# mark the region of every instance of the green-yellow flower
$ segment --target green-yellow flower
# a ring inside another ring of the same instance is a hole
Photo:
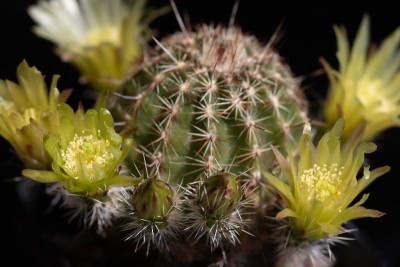
[[[69,192],[89,195],[94,196],[103,192],[112,186],[134,185],[139,180],[129,176],[118,175],[121,165],[132,145],[132,139],[128,138],[124,138],[114,131],[113,119],[109,111],[105,109],[94,110],[90,109],[85,113],[81,107],[74,113],[71,107],[65,104],[61,104],[58,108],[60,119],[57,132],[46,135],[44,141],[46,150],[53,160],[52,165],[53,171],[43,171],[28,169],[23,170],[23,175],[27,177],[43,183],[48,183],[61,181]]]
[[[327,100],[324,106],[324,112],[325,120],[331,127],[339,117],[345,117],[346,121],[346,126],[344,130],[343,137],[348,138],[358,125],[366,121],[366,128],[363,140],[371,140],[383,131],[394,126],[400,126],[400,48],[400,28],[384,40],[381,46],[367,55],[367,51],[369,48],[369,17],[365,16],[362,22],[351,51],[349,49],[349,44],[344,30],[334,27],[337,38],[338,50],[337,55],[339,63],[339,71],[333,70],[328,64],[324,64],[330,80],[330,88]]]
[[[379,217],[384,214],[380,211],[368,209],[361,206],[368,199],[368,194],[364,194],[359,201],[351,206],[354,200],[369,184],[389,170],[387,166],[370,171],[369,166],[364,168],[362,177],[357,180],[357,174],[364,161],[364,154],[373,152],[377,147],[372,143],[360,143],[364,128],[358,128],[345,145],[341,146],[340,138],[344,125],[344,121],[341,117],[332,129],[323,136],[315,148],[312,142],[311,126],[307,124],[304,129],[299,145],[299,160],[296,162],[291,152],[287,161],[274,147],[275,153],[287,182],[280,179],[267,172],[263,174],[270,184],[275,187],[278,192],[283,198],[287,207],[277,214],[277,218],[289,218],[293,236],[301,240],[313,240],[335,236],[343,232],[342,224],[353,219],[365,217]]]
[[[121,0],[41,0],[38,4],[30,7],[27,12],[39,25],[33,28],[37,35],[56,44],[58,53],[64,61],[69,62],[76,66],[83,76],[83,80],[88,82],[96,89],[100,89],[115,90],[133,68],[141,56],[142,48],[148,29],[148,23],[157,15],[165,11],[161,10],[145,15],[144,7],[147,0],[136,0],[132,2]]]
[[[0,80],[0,136],[7,140],[15,150],[21,160],[27,168],[44,169],[50,169],[51,160],[43,145],[43,137],[47,132],[51,131],[58,118],[56,108],[57,104],[67,100],[70,91],[64,91],[60,94],[56,86],[59,76],[55,74],[52,79],[49,93],[43,75],[34,67],[30,67],[26,61],[22,61],[17,68],[17,75],[18,83],[6,80]]]

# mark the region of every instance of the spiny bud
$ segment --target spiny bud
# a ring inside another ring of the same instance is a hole
[[[169,212],[173,206],[174,192],[167,182],[153,177],[145,180],[139,185],[132,199],[132,204],[134,208],[136,216],[142,219],[152,221],[166,221]]]
[[[203,208],[204,212],[209,216],[216,218],[220,218],[227,214],[234,212],[241,195],[240,192],[238,183],[236,179],[233,175],[225,173],[214,175],[205,180],[203,184],[201,185],[200,192],[205,194],[199,199],[200,203],[199,203]]]
[[[185,225],[189,225],[185,230],[191,232],[196,241],[205,236],[212,250],[220,246],[225,240],[234,245],[239,242],[239,236],[241,232],[246,232],[244,228],[248,221],[243,218],[245,207],[249,204],[243,195],[236,177],[229,173],[221,172],[207,177],[200,181],[190,183],[186,192],[186,207],[187,215],[185,218]]]
[[[181,227],[181,214],[179,193],[165,181],[160,179],[153,175],[151,175],[146,178],[127,195],[124,199],[130,212],[124,212],[129,215],[128,220],[124,228],[128,233],[126,240],[133,240],[136,244],[135,252],[144,245],[146,248],[147,255],[152,247],[162,251],[169,250],[169,247],[179,238],[179,234]]]

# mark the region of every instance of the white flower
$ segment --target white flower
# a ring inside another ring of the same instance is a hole
[[[148,24],[151,19],[163,13],[165,9],[158,10],[153,13],[145,13],[144,9],[146,0],[136,0],[132,3],[121,0],[41,0],[38,4],[28,7],[28,13],[38,25],[34,27],[34,32],[39,36],[56,44],[58,53],[64,61],[72,63],[82,74],[83,81],[88,82],[97,90],[114,90],[122,83],[142,54],[142,45],[146,38],[145,34],[148,29]]]
[[[126,3],[120,0],[55,0],[47,1],[41,0],[37,5],[29,7],[28,12],[30,15],[39,25],[33,28],[36,34],[55,43],[60,48],[75,52],[83,52],[84,48],[100,45],[102,43],[118,44],[121,39],[121,29],[126,18],[130,18],[134,13],[134,9],[129,7]],[[136,1],[142,5],[144,1]]]

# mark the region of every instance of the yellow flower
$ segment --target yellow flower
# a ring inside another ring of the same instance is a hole
[[[52,129],[54,124],[57,120],[56,104],[66,101],[69,95],[70,91],[64,91],[60,94],[56,86],[59,76],[53,75],[49,93],[44,80],[44,76],[34,67],[29,67],[26,61],[22,61],[17,68],[17,75],[18,83],[6,80],[0,80],[0,136],[7,140],[15,150],[21,160],[27,168],[46,169],[50,169],[51,160],[44,148],[43,141],[43,136]]]
[[[369,17],[365,16],[362,22],[351,51],[349,51],[349,44],[344,30],[334,27],[337,38],[338,50],[337,55],[339,63],[339,71],[333,70],[328,64],[324,64],[328,75],[330,79],[330,90],[324,108],[324,113],[325,119],[329,126],[332,126],[339,117],[345,117],[346,121],[346,126],[344,130],[343,137],[348,138],[358,125],[366,121],[366,128],[363,140],[371,140],[383,131],[394,126],[400,126],[400,51],[399,47],[400,43],[400,27],[384,41],[380,47],[374,50],[367,56],[367,51],[369,44]]]
[[[336,123],[332,129],[323,136],[316,147],[312,144],[312,137],[310,124],[306,124],[299,145],[299,159],[297,163],[290,152],[288,161],[274,147],[274,152],[286,178],[287,183],[265,171],[264,175],[269,183],[273,186],[283,198],[287,207],[277,214],[277,218],[289,218],[293,236],[300,240],[313,240],[335,236],[343,232],[342,224],[353,219],[365,217],[379,217],[384,214],[380,211],[368,209],[361,206],[368,199],[368,194],[364,194],[358,202],[350,206],[354,199],[371,183],[378,177],[390,170],[388,166],[383,167],[370,171],[369,166],[364,168],[362,177],[357,180],[357,174],[364,161],[364,154],[373,152],[377,147],[372,143],[359,143],[365,128],[359,127],[346,144],[342,148],[340,138],[344,125],[344,121],[342,117]]]
[[[120,167],[132,145],[132,139],[128,138],[124,138],[114,131],[113,119],[108,110],[104,109],[95,110],[90,108],[85,114],[81,106],[75,114],[67,104],[63,104],[58,107],[60,122],[57,126],[57,132],[51,133],[45,136],[44,143],[47,151],[53,160],[52,165],[53,171],[44,171],[29,169],[23,170],[23,175],[27,177],[43,183],[63,182],[66,189],[72,193],[77,193],[85,195],[95,196],[105,191],[112,186],[134,185],[139,180],[129,176],[119,175]]]
[[[29,7],[28,12],[33,19],[39,24],[33,29],[37,35],[56,44],[58,53],[64,61],[69,62],[76,66],[83,76],[83,80],[89,82],[97,90],[105,89],[110,90],[116,89],[139,60],[149,21],[154,18],[155,13],[150,13],[145,18],[144,13],[145,0],[135,0],[133,4],[123,0],[54,0],[46,1],[42,0],[36,5]],[[159,10],[157,15],[165,11]]]

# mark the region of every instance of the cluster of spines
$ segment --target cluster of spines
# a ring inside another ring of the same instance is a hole
[[[240,235],[244,233],[251,235],[249,228],[251,224],[250,218],[252,211],[252,207],[251,198],[244,194],[245,188],[239,184],[238,178],[227,172],[222,172],[218,174],[210,176],[205,175],[198,181],[190,183],[184,188],[185,210],[186,214],[184,222],[185,227],[184,232],[188,232],[188,238],[194,240],[195,243],[204,238],[212,250],[223,247],[226,240],[228,244],[235,245],[240,243]]]
[[[168,182],[161,179],[159,175],[159,169],[157,165],[147,165],[144,154],[143,156],[145,169],[141,172],[135,167],[135,174],[139,176],[142,182],[134,187],[126,188],[121,192],[119,200],[118,211],[121,225],[121,229],[126,235],[125,240],[135,243],[135,252],[140,249],[145,248],[147,256],[151,249],[157,249],[162,252],[169,251],[170,247],[179,237],[179,231],[181,224],[181,213],[180,209],[181,203],[181,199],[179,191],[175,188],[171,187]]]
[[[250,223],[248,218],[252,210],[250,202],[251,198],[244,192],[245,186],[241,185],[239,179],[228,172],[221,172],[217,175],[209,176],[204,173],[203,179],[186,185],[174,185],[160,176],[158,166],[147,165],[145,156],[143,155],[146,171],[141,175],[143,179],[142,183],[132,188],[126,188],[121,192],[119,200],[118,211],[122,219],[122,229],[126,234],[126,239],[135,243],[135,252],[143,247],[148,255],[154,249],[163,252],[176,248],[181,244],[185,246],[204,245],[204,241],[213,251],[217,248],[222,248],[226,245],[235,245],[240,243],[240,234],[245,233],[249,234],[247,227]]]

